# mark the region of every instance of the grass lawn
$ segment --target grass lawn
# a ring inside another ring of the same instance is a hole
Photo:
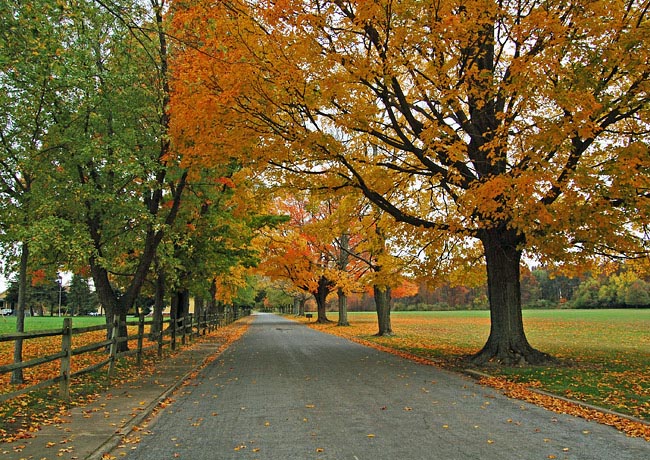
[[[515,367],[490,366],[481,369],[490,374],[506,377],[510,380],[638,417],[650,421],[650,309],[623,309],[616,310],[524,310],[524,325],[531,345],[560,359],[562,364],[551,366]],[[489,335],[489,311],[462,311],[458,312],[393,312],[391,316],[395,337],[376,337],[376,315],[372,313],[349,313],[350,327],[338,327],[334,324],[313,326],[323,331],[359,339],[434,360],[447,367],[463,365],[462,358],[480,350]],[[336,313],[329,313],[330,319],[336,319]]]
[[[51,317],[47,316],[41,316],[31,317],[25,317],[25,331],[38,331],[62,328],[64,318],[56,316]],[[72,320],[73,327],[83,327],[101,324],[105,324],[105,317],[81,316],[74,316]],[[16,332],[16,317],[12,315],[0,317],[0,334],[4,334]]]

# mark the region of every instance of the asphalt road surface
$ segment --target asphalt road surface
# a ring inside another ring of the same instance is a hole
[[[319,332],[274,315],[261,314],[256,316],[247,333],[191,381],[140,435],[140,442],[128,444],[113,453],[117,458],[157,460],[178,458],[195,460],[236,459],[284,460],[293,459],[405,460],[410,459],[572,459],[635,460],[650,459],[650,443],[638,438],[630,438],[612,428],[570,416],[560,415],[520,401],[509,399],[489,388],[478,385],[468,378],[416,363]]]

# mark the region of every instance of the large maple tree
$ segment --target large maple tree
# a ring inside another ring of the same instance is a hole
[[[290,0],[268,1],[227,0],[214,3],[179,1],[174,14],[174,31],[187,45],[175,60],[176,134],[197,138],[195,144],[218,141],[229,154],[279,166],[306,179],[322,176],[330,188],[354,187],[396,220],[412,225],[433,242],[427,248],[439,250],[451,237],[461,254],[476,249],[485,257],[491,315],[491,335],[474,360],[539,363],[549,358],[526,341],[521,312],[520,265],[525,251],[543,260],[581,262],[594,255],[625,257],[645,255],[648,206],[649,58],[648,45],[648,0],[555,0],[545,1],[443,0],[436,2],[380,0]]]

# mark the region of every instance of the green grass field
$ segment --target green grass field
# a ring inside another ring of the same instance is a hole
[[[25,331],[38,331],[62,328],[64,318],[56,316],[50,317],[45,316],[41,317],[25,317]],[[80,316],[78,317],[73,317],[72,321],[73,327],[83,327],[101,324],[105,323],[105,317]],[[0,319],[0,334],[6,334],[16,331],[16,316],[2,316]]]
[[[524,310],[524,322],[527,336],[531,345],[560,359],[560,365],[528,367],[489,367],[488,372],[552,392],[636,416],[648,420],[650,415],[650,309],[622,309],[618,310]],[[438,361],[452,367],[457,364],[459,358],[477,352],[485,342],[489,333],[489,311],[446,311],[442,312],[395,312],[391,315],[395,337],[374,337],[376,330],[376,315],[372,313],[349,313],[351,328],[324,327],[340,335],[359,338]],[[64,319],[60,317],[27,317],[26,331],[60,328]],[[73,326],[80,327],[104,323],[104,317],[73,317]],[[0,317],[0,334],[15,331],[15,316]],[[336,319],[336,313],[328,313],[329,319]]]

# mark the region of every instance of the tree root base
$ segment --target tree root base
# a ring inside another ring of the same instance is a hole
[[[388,331],[390,332],[379,332],[373,335],[376,337],[391,337],[395,336],[394,332],[392,331]]]
[[[559,364],[558,359],[550,355],[531,348],[532,349],[523,351],[505,350],[493,350],[485,348],[478,353],[469,357],[469,362],[474,365],[479,366],[495,365],[516,367],[517,366],[536,366],[555,365]]]

